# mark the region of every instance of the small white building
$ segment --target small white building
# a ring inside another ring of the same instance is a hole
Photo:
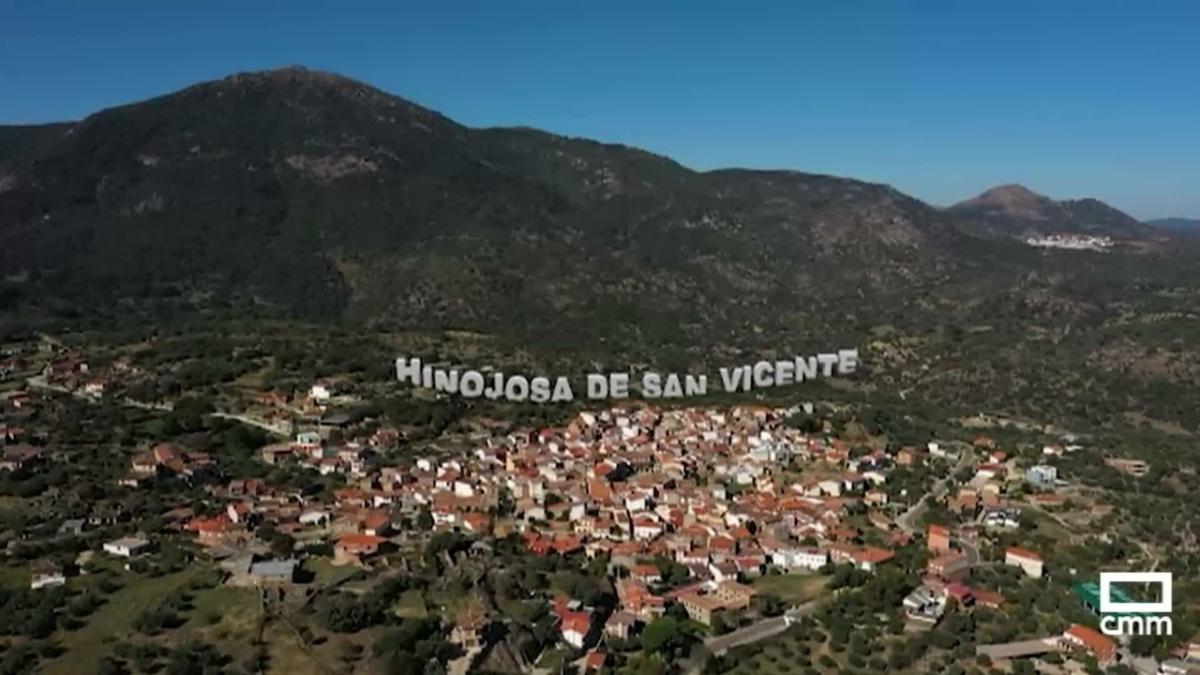
[[[645,540],[654,539],[663,533],[663,527],[660,523],[649,517],[641,516],[643,517],[635,517],[633,523],[633,534],[635,538]]]
[[[989,509],[983,516],[982,522],[985,527],[1005,529],[1016,529],[1020,528],[1019,512],[1012,509]]]
[[[862,474],[862,478],[876,486],[885,484],[887,482],[887,478],[885,474],[878,470],[868,470]]]
[[[37,570],[33,572],[30,585],[31,589],[35,590],[43,588],[62,586],[66,584],[66,578],[62,571],[55,567],[46,567],[45,569]]]
[[[312,400],[317,403],[324,403],[329,401],[332,396],[332,392],[328,385],[321,383],[316,383],[311,386],[309,395]]]
[[[124,537],[103,544],[103,549],[105,552],[115,556],[127,558],[133,558],[146,550],[149,546],[149,542],[144,539],[136,537]]]
[[[1006,549],[1005,564],[1011,566],[1020,567],[1026,575],[1035,578],[1041,578],[1043,574],[1043,560],[1036,554],[1026,550],[1014,547]]]
[[[302,513],[298,519],[301,524],[312,526],[327,526],[332,519],[331,513],[324,510],[310,510]]]
[[[319,433],[315,431],[307,431],[297,434],[296,439],[296,444],[303,446],[317,446],[321,445],[321,438]]]
[[[827,551],[815,548],[788,548],[774,551],[772,555],[772,563],[784,569],[793,570],[797,569],[818,570],[825,566],[829,559]]]
[[[568,611],[562,618],[561,633],[563,640],[576,649],[582,649],[586,643],[588,636],[591,631],[591,616],[589,612]]]
[[[819,482],[817,486],[821,494],[837,497],[841,495],[843,485],[841,481],[831,479],[827,479]]]
[[[648,500],[645,495],[631,495],[625,499],[625,507],[629,512],[634,513],[648,509]]]

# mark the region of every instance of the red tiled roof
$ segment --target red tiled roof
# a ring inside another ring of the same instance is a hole
[[[1042,560],[1039,555],[1028,550],[1016,547],[1009,547],[1006,551],[1006,555],[1009,554],[1031,560],[1040,561]]]
[[[586,658],[585,667],[589,669],[598,670],[604,666],[607,656],[606,651],[595,649],[588,652]]]
[[[368,549],[375,548],[389,540],[382,537],[371,535],[352,533],[347,533],[338,538],[337,542],[339,546],[348,549]]]
[[[1117,648],[1114,641],[1095,630],[1085,626],[1075,624],[1064,632],[1064,636],[1073,638],[1094,654],[1103,658],[1111,657]]]
[[[971,590],[977,604],[992,607],[998,607],[1004,604],[1004,597],[997,593],[975,589]]]
[[[880,563],[894,558],[894,553],[888,550],[874,547],[867,547],[858,551],[853,554],[855,559],[860,562],[873,563]]]
[[[589,632],[592,618],[590,613],[585,611],[581,612],[568,610],[562,613],[562,632],[573,631],[585,635]]]
[[[561,554],[565,554],[580,549],[582,545],[579,538],[572,536],[560,536],[555,539],[552,545],[554,549]]]
[[[378,513],[373,513],[366,516],[362,521],[365,529],[377,530],[389,524],[391,519],[386,514]]]
[[[959,600],[962,600],[973,596],[973,592],[971,588],[959,583],[950,583],[945,586],[946,594]]]

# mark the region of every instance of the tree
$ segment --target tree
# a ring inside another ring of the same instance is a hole
[[[418,528],[424,531],[429,531],[433,529],[434,524],[434,520],[428,507],[422,506],[417,516],[416,523]]]
[[[110,656],[104,656],[97,665],[96,675],[127,675],[128,670],[121,661],[115,659]]]
[[[711,627],[714,634],[721,635],[725,634],[731,631],[733,627],[730,624],[724,612],[717,612],[712,616],[711,623]]]
[[[669,617],[663,617],[648,624],[641,634],[642,650],[648,654],[660,655],[669,660],[682,656],[694,639],[694,635],[684,629],[683,623]]]
[[[210,644],[193,642],[176,647],[169,653],[166,671],[167,675],[219,675],[224,672],[224,666],[229,659]]]
[[[773,617],[781,615],[785,611],[786,603],[780,598],[772,594],[765,593],[754,595],[752,602],[755,609],[764,616]]]
[[[622,675],[665,675],[669,672],[669,668],[664,658],[658,655],[649,655],[643,654],[635,657],[629,661],[625,668],[621,671]]]

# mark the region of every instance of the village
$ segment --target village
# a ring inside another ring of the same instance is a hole
[[[899,447],[838,437],[808,404],[789,407],[663,408],[640,404],[580,412],[561,425],[500,433],[475,430],[455,448],[411,452],[404,430],[367,418],[336,414],[338,393],[328,382],[315,382],[302,397],[259,396],[246,410],[220,414],[272,433],[249,457],[257,475],[232,475],[218,456],[171,441],[141,443],[128,454],[113,487],[138,494],[181,483],[204,497],[165,503],[152,530],[139,520],[97,512],[55,523],[54,541],[91,531],[122,532],[79,554],[71,566],[40,558],[29,563],[29,589],[64,587],[101,557],[127,564],[154,560],[167,542],[185,541],[197,558],[221,569],[225,585],[294,595],[302,604],[342,574],[312,575],[311,569],[340,569],[378,579],[400,574],[441,534],[485,546],[498,541],[518,542],[523,555],[572,561],[600,572],[612,597],[541,588],[555,636],[540,652],[519,660],[525,668],[547,670],[552,662],[582,672],[608,672],[643,632],[670,618],[695,626],[693,659],[720,655],[808,626],[808,616],[853,589],[830,583],[837,574],[898,574],[907,589],[893,610],[905,635],[933,631],[947,615],[1008,611],[1014,600],[995,576],[998,568],[1036,585],[1075,574],[1053,566],[1058,553],[1034,532],[1041,522],[1066,526],[1055,510],[1086,498],[1058,468],[1083,446],[1070,437],[1017,456],[986,436]],[[71,459],[39,443],[31,412],[62,395],[103,401],[107,382],[76,355],[57,356],[30,380],[35,386],[8,392],[4,399],[0,472],[29,477]],[[1062,624],[1057,631],[973,648],[993,668],[1032,662],[1043,672],[1071,672],[1071,663],[1148,665],[1122,644],[1082,620]],[[495,626],[514,620],[468,592],[467,600],[429,609],[440,614],[458,651],[450,666],[469,673],[494,652]],[[1194,639],[1153,664],[1154,672],[1185,673],[1200,664],[1200,639]],[[282,472],[306,474],[327,482],[317,491],[271,481]],[[1109,458],[1110,469],[1136,477],[1149,469],[1141,459]],[[1085,584],[1072,584],[1080,600],[1075,617],[1093,617]],[[8,547],[38,548],[28,533],[16,533]],[[1099,502],[1087,506],[1092,517],[1112,509]],[[458,558],[444,552],[445,568],[455,568]],[[307,413],[308,423],[296,424],[297,411]]]

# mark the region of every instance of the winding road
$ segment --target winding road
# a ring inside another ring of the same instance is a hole
[[[952,476],[962,469],[970,465],[973,459],[973,453],[965,448],[960,454],[959,459],[951,470],[949,475],[937,482],[930,493],[920,499],[903,514],[897,518],[895,522],[898,527],[911,535],[916,533],[917,529],[916,524],[927,510],[926,499],[930,496],[939,501],[951,487]]]
[[[276,435],[286,437],[291,435],[292,430],[290,424],[274,425],[264,420],[244,414],[220,412],[207,413],[211,417],[229,420],[255,427]],[[72,390],[65,387],[49,384],[42,376],[27,378],[26,382],[30,388],[74,396],[79,399],[94,402],[98,400],[85,394],[78,390]],[[126,397],[116,400],[119,404],[138,409],[165,412],[172,412],[172,405],[168,403],[148,403]]]
[[[818,600],[813,600],[788,610],[781,616],[765,619],[723,635],[707,638],[704,642],[705,647],[714,655],[719,655],[729,650],[739,646],[759,641],[782,633],[796,621],[812,612],[818,604]]]

